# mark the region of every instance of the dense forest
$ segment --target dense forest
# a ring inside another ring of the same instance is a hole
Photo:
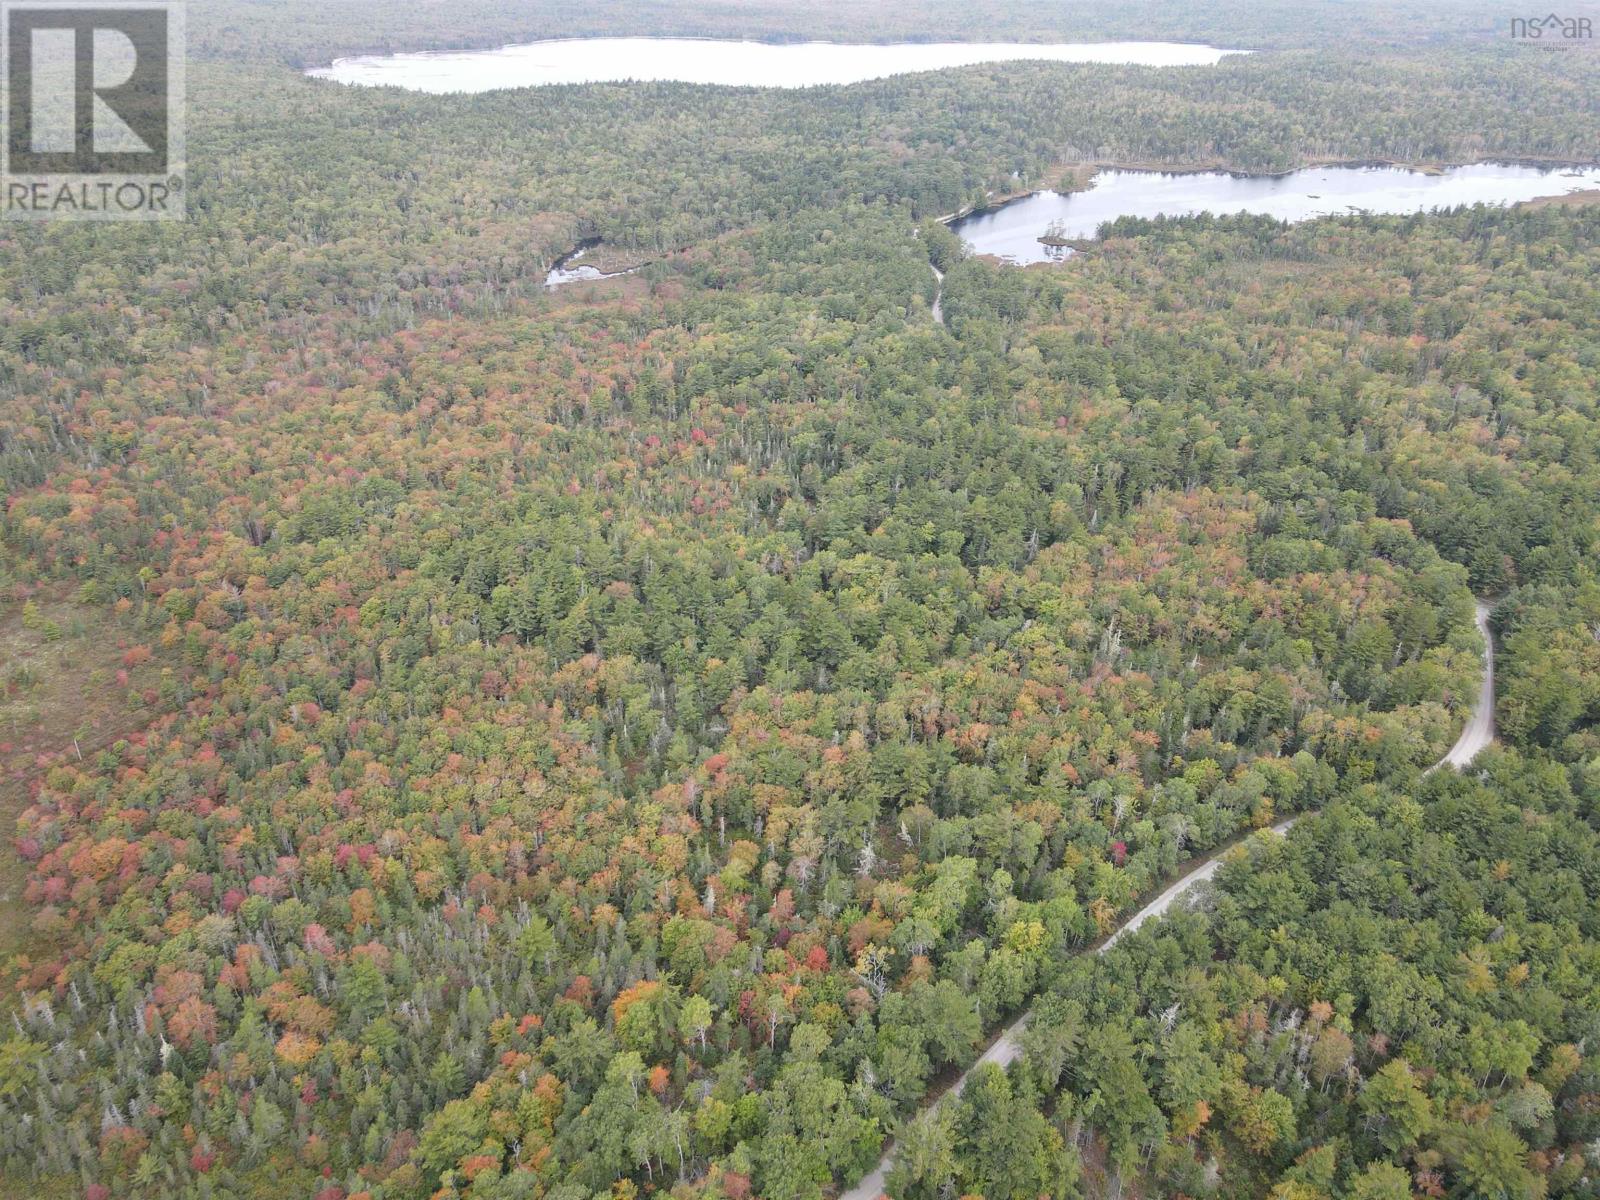
[[[1592,53],[1520,54],[1494,44],[1490,10],[1285,5],[1004,10],[989,35],[1187,36],[1280,49],[1198,70],[1009,63],[798,92],[623,83],[456,97],[336,87],[290,69],[346,50],[417,45],[437,11],[196,3],[188,222],[5,229],[0,236],[0,798],[15,821],[0,1067],[0,1192],[30,1196],[818,1200],[859,1178],[895,1138],[894,1200],[1130,1196],[1336,1198],[1600,1196],[1600,205],[1281,222],[1249,217],[1117,222],[1064,265],[1023,270],[972,257],[935,217],[1105,161],[1275,169],[1330,158],[1583,160],[1600,144],[1600,76]],[[462,6],[447,35],[470,45],[539,33],[640,31],[972,37],[976,9],[928,3],[891,15],[766,3],[742,9]],[[1429,772],[1470,713],[1482,667],[1473,596],[1494,600],[1500,742],[1467,773]],[[1234,846],[1214,888],[1172,918],[1087,954],[1186,863]],[[543,291],[548,264],[584,237],[647,266],[624,279]],[[1024,1056],[924,1111],[1000,1025],[1032,1006]]]

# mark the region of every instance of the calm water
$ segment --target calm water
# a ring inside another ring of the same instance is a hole
[[[1020,59],[1164,66],[1214,65],[1226,54],[1247,53],[1200,45],[1161,42],[1047,43],[937,43],[847,44],[816,42],[781,44],[709,39],[632,37],[554,40],[468,52],[431,52],[345,58],[306,74],[349,84],[390,85],[432,93],[482,92],[494,89],[621,80],[666,80],[705,84],[791,88],[825,84],[847,84],[903,73]]]
[[[597,240],[590,240],[571,253],[557,260],[546,276],[545,287],[552,290],[565,284],[614,278],[635,273],[640,267],[632,267],[612,272],[605,272],[592,265],[578,262],[591,248],[599,244]]]
[[[1049,232],[1071,239],[1092,238],[1101,224],[1121,216],[1147,217],[1248,212],[1294,221],[1355,211],[1400,214],[1479,203],[1500,205],[1600,187],[1600,167],[1542,169],[1498,163],[1458,167],[1436,176],[1394,167],[1320,167],[1272,177],[1230,175],[1220,172],[1173,174],[1114,170],[1099,173],[1088,191],[1066,195],[1048,191],[953,223],[952,228],[979,253],[993,254],[1021,264],[1062,258],[1068,252],[1040,244],[1038,239]]]

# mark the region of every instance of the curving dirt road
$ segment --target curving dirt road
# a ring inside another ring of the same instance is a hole
[[[1454,746],[1425,773],[1430,773],[1447,764],[1458,768],[1469,764],[1494,738],[1494,646],[1487,622],[1492,607],[1481,600],[1476,603],[1475,623],[1484,640],[1484,672],[1475,709]],[[1231,846],[1175,881],[1163,892],[1130,917],[1094,953],[1103,953],[1127,934],[1166,913],[1180,897],[1197,884],[1212,879]],[[950,1096],[959,1096],[976,1067],[991,1063],[1005,1067],[1021,1054],[1019,1039],[1032,1014],[1027,1011],[1008,1027],[933,1105],[937,1106]],[[876,1167],[856,1185],[840,1194],[839,1200],[876,1200],[883,1195],[886,1177],[893,1164],[893,1147],[891,1142]],[[1274,824],[1271,828],[1277,834],[1286,833],[1304,814],[1297,814]]]
[[[1180,897],[1196,884],[1211,879],[1217,871],[1227,851],[1223,851],[1178,879],[1153,900],[1135,913],[1095,950],[1096,954],[1104,953],[1126,934],[1167,912]],[[1004,1068],[1021,1054],[1020,1037],[1029,1022],[1032,1012],[1026,1012],[1005,1030],[957,1080],[954,1085],[932,1103],[936,1106],[951,1096],[959,1096],[973,1071],[979,1066],[992,1063]],[[892,1145],[885,1153],[877,1166],[854,1187],[842,1193],[839,1200],[875,1200],[883,1194],[886,1177],[893,1164]],[[1296,814],[1271,826],[1275,833],[1284,834],[1300,818]]]
[[[1476,604],[1475,623],[1484,641],[1485,650],[1484,671],[1473,713],[1454,746],[1429,772],[1447,764],[1458,769],[1467,765],[1494,739],[1494,647],[1489,625],[1491,606],[1480,599]]]

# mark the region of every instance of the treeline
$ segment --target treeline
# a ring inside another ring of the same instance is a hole
[[[349,2],[264,6],[233,0],[216,0],[190,17],[190,37],[203,57],[318,66],[354,53],[485,48],[554,37],[657,36],[740,38],[767,41],[1187,41],[1250,49],[1319,46],[1438,49],[1441,45],[1508,38],[1510,15],[1490,0],[1455,0],[1422,8],[1382,0],[1342,4],[1281,0],[1252,4],[1231,0],[1198,8],[1169,0],[1143,0],[1112,6],[1088,0],[1056,0],[1046,5],[1003,2],[978,8],[948,0],[919,0],[871,8],[835,0],[803,5],[790,0],[759,0],[733,8],[684,0],[623,5],[611,0],[579,5],[565,0],[490,4],[477,0],[452,5],[447,23],[426,7]]]
[[[1137,429],[1121,467],[1135,494],[1149,485],[1186,486],[1202,470],[1241,480],[1275,500],[1307,486],[1406,523],[1443,554],[1467,566],[1479,594],[1498,595],[1519,582],[1565,586],[1593,580],[1597,394],[1581,367],[1587,330],[1600,318],[1600,296],[1590,284],[1564,282],[1573,264],[1590,261],[1600,210],[1463,210],[1451,215],[1323,220],[1294,227],[1257,217],[1118,222],[1106,227],[1107,242],[1062,271],[1010,271],[965,261],[947,277],[943,306],[950,326],[963,338],[987,338],[1094,403],[1088,430],[1112,439]],[[1550,295],[1528,273],[1533,258],[1550,263]],[[1287,541],[1279,542],[1283,570],[1308,561]]]

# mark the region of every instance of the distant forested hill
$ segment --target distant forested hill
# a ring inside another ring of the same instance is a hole
[[[1547,15],[1486,0],[1451,0],[1409,5],[1391,0],[1231,0],[1201,5],[1175,0],[1144,0],[1115,4],[1084,0],[975,4],[946,0],[910,0],[892,5],[784,0],[697,0],[637,3],[514,0],[510,3],[460,0],[404,4],[356,0],[310,3],[305,0],[212,0],[196,7],[191,18],[198,49],[204,56],[317,65],[341,54],[400,50],[473,48],[556,37],[666,35],[784,41],[1059,41],[1160,40],[1203,42],[1243,48],[1410,48],[1432,52],[1461,41],[1496,42],[1509,36],[1511,18]],[[1563,16],[1595,15],[1600,9],[1589,1],[1560,8]]]

